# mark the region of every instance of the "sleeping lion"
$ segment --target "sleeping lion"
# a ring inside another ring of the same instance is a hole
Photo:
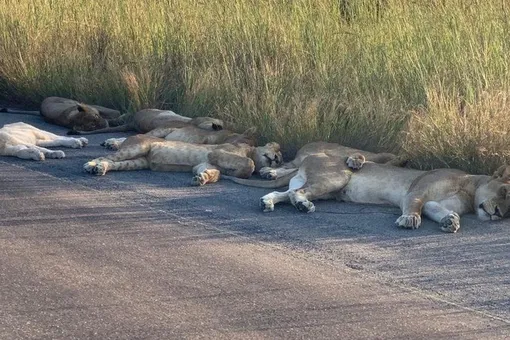
[[[412,229],[420,227],[422,214],[439,224],[441,231],[456,233],[460,227],[460,216],[467,213],[475,213],[479,219],[484,221],[501,219],[507,214],[510,204],[510,166],[502,165],[492,176],[482,175],[472,175],[456,169],[441,169],[425,171],[397,167],[392,165],[367,162],[361,153],[347,157],[329,156],[325,154],[319,154],[306,157],[301,164],[297,173],[290,181],[288,190],[284,192],[271,192],[260,199],[261,208],[266,212],[273,211],[275,203],[290,202],[300,211],[309,212],[316,211],[312,201],[322,199],[334,199],[348,202],[378,204],[389,204],[400,207],[402,214],[395,222],[397,226]]]
[[[278,143],[268,143],[264,146],[255,147],[243,143],[237,144],[226,143],[209,145],[188,143],[177,141],[168,141],[158,138],[150,137],[143,135],[137,135],[128,138],[122,143],[120,149],[114,154],[92,160],[83,165],[86,172],[97,175],[104,175],[109,171],[119,171],[149,169],[156,171],[192,171],[194,175],[192,183],[196,185],[202,185],[218,181],[221,173],[234,177],[247,178],[264,167],[271,166],[279,166],[283,160]]]
[[[64,152],[59,150],[50,150],[45,147],[63,146],[70,148],[81,148],[87,145],[88,141],[86,138],[76,138],[60,136],[54,134],[37,128],[28,124],[22,122],[7,124],[0,128],[0,156],[12,156],[20,158],[40,161],[46,158],[65,158]]]

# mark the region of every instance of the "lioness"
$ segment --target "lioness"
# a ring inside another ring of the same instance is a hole
[[[78,130],[89,131],[104,128],[110,126],[109,122],[121,116],[119,111],[96,105],[90,105],[81,103],[74,100],[58,97],[49,97],[44,99],[41,104],[40,111],[33,111],[15,110],[4,108],[0,109],[1,112],[38,115],[42,116],[45,121],[50,123],[68,128]]]
[[[280,152],[280,146],[276,143],[269,143],[264,146],[255,147],[244,144],[224,144],[214,145],[194,144],[176,141],[167,141],[157,138],[140,135],[135,135],[127,138],[116,153],[108,156],[92,160],[84,164],[85,171],[97,175],[104,175],[109,171],[151,169],[157,171],[187,171],[192,170],[194,175],[192,185],[202,185],[219,181],[220,173],[236,177],[247,178],[264,166],[276,166],[282,163],[282,156]]]
[[[305,145],[297,152],[295,157],[292,161],[285,163],[280,167],[276,168],[270,167],[265,167],[260,169],[259,173],[262,178],[269,179],[272,181],[250,179],[228,178],[239,184],[256,187],[269,188],[278,188],[288,185],[290,180],[298,170],[298,169],[306,158],[313,155],[324,155],[332,157],[347,157],[356,153],[364,156],[367,161],[379,163],[386,163],[398,166],[404,166],[408,161],[390,153],[374,153],[344,146],[336,143],[318,142],[313,142]]]
[[[14,156],[22,159],[43,160],[46,158],[65,158],[64,152],[59,150],[49,150],[44,147],[62,146],[72,148],[81,148],[87,145],[88,141],[86,138],[76,138],[59,136],[49,132],[41,130],[26,123],[19,122],[17,123],[7,124],[0,128],[0,156]]]
[[[180,128],[159,128],[144,134],[145,136],[152,137],[164,138],[165,140],[176,141],[199,144],[222,144],[226,143],[237,144],[243,143],[251,146],[255,146],[255,138],[254,136],[256,129],[251,127],[241,134],[226,130],[207,130],[199,128],[195,126],[187,126]],[[118,150],[126,138],[110,138],[101,143],[101,146],[111,150]]]
[[[350,202],[378,204],[387,203],[401,207],[402,214],[396,221],[397,226],[413,229],[420,227],[422,213],[439,224],[442,231],[456,233],[460,227],[460,215],[474,211],[480,220],[495,220],[503,218],[510,208],[510,166],[503,165],[492,176],[468,174],[459,170],[443,169],[424,171],[396,167],[391,165],[366,162],[363,156],[358,154],[346,158],[323,155],[308,156],[302,163],[297,173],[290,181],[287,192],[274,192],[262,197],[260,202],[262,209],[266,212],[274,210],[274,204],[289,201],[299,210],[309,212],[315,211],[315,205],[310,201],[320,199],[333,199]]]
[[[146,133],[155,129],[162,128],[179,128],[193,126],[207,130],[222,130],[224,125],[221,120],[209,117],[198,117],[192,118],[183,116],[169,110],[145,109],[137,112],[131,116],[125,114],[111,122],[112,127],[108,127],[91,131],[82,131],[74,129],[67,134],[80,134],[78,135],[90,134],[114,132],[133,131],[140,133]]]

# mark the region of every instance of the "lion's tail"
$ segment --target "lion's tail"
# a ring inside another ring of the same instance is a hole
[[[121,125],[113,127],[108,127],[100,129],[89,131],[84,131],[72,130],[68,131],[67,135],[83,135],[98,134],[105,133],[120,132],[124,132],[131,131],[134,129],[128,124],[123,124],[125,125]]]
[[[1,113],[19,114],[23,114],[36,116],[40,116],[40,112],[38,111],[20,110],[7,108],[1,107],[0,110]]]
[[[292,177],[294,177],[298,169],[294,169],[296,170],[291,173],[287,174],[275,180],[261,180],[245,179],[229,176],[222,175],[221,178],[227,179],[239,184],[247,186],[263,188],[272,188],[276,189],[288,185]]]

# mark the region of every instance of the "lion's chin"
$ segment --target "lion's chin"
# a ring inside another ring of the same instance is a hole
[[[499,216],[495,215],[491,215],[481,208],[478,208],[476,213],[478,218],[479,219],[483,221],[492,221],[499,220],[502,218]]]
[[[487,221],[491,220],[490,216],[485,210],[481,208],[477,208],[476,214],[477,214],[478,219],[483,221]]]

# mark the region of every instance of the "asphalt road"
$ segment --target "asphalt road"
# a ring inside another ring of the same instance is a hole
[[[83,162],[108,153],[98,144],[109,137],[126,134],[89,135],[90,146],[80,150],[65,149],[66,159],[37,162],[0,156],[0,339],[387,339],[504,339],[510,337],[510,220],[481,224],[472,216],[463,217],[459,234],[444,234],[429,220],[418,230],[402,230],[392,226],[399,213],[397,208],[320,201],[314,214],[300,214],[292,206],[278,206],[274,213],[263,214],[258,207],[258,200],[268,190],[243,187],[226,181],[200,188],[190,186],[190,173],[111,172],[103,177],[92,176],[82,171]],[[0,113],[0,124],[23,121],[56,133],[64,134],[66,129],[47,124],[37,117]]]

